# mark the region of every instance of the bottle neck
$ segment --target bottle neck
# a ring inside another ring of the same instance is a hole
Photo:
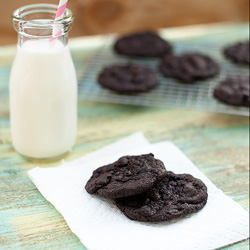
[[[63,16],[59,19],[55,19],[57,9],[57,5],[43,4],[35,4],[22,7],[13,12],[12,16],[12,20],[13,26],[18,33],[18,42],[19,46],[23,46],[24,43],[28,41],[43,41],[47,40],[53,44],[53,41],[48,40],[59,40],[65,47],[68,42],[68,33],[72,26],[73,21],[74,17],[72,13],[69,9],[66,9]],[[50,39],[55,37],[57,39]]]
[[[53,36],[28,36],[25,34],[21,32],[19,32],[18,35],[18,44],[21,48],[23,46],[25,42],[29,42],[30,41],[39,43],[40,42],[47,42],[47,43],[52,45],[57,41],[61,42],[62,43],[64,47],[68,45],[68,33],[64,33],[66,34],[60,36],[56,38],[57,39],[51,42],[50,39]]]

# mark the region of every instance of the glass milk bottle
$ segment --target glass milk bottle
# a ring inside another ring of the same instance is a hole
[[[12,16],[13,25],[18,34],[18,42],[16,55],[12,67],[10,78],[10,111],[12,143],[16,151],[29,158],[42,159],[48,159],[58,157],[69,151],[75,145],[77,126],[77,82],[76,73],[68,46],[68,32],[72,25],[73,19],[73,15],[71,11],[67,9],[61,19],[54,21],[55,13],[56,15],[57,5],[41,4],[25,6],[15,11]],[[50,41],[55,32],[55,28],[62,33],[55,41]]]

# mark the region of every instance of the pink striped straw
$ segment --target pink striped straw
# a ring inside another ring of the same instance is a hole
[[[56,20],[60,20],[58,19],[62,18],[66,8],[68,1],[69,0],[60,0],[56,14],[55,19]],[[49,42],[51,42],[58,38],[62,34],[62,30],[61,29],[57,27],[56,29],[56,27],[53,29],[52,38],[49,39]]]

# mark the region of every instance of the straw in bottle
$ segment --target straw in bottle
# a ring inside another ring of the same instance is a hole
[[[55,19],[55,20],[59,20],[63,15],[65,11],[68,1],[69,0],[60,0],[56,14]],[[49,42],[51,42],[58,38],[60,35],[61,37],[62,32],[61,28],[56,26],[53,28],[52,37],[53,38],[50,38]]]

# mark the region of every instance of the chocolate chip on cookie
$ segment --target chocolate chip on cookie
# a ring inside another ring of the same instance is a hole
[[[242,42],[229,46],[224,49],[224,52],[225,56],[231,60],[236,63],[243,64],[249,64],[249,41],[245,42]]]
[[[158,80],[156,74],[149,68],[143,66],[132,64],[126,65],[116,65],[105,67],[99,75],[98,80],[99,84],[104,87],[122,94],[131,94],[135,93],[146,92],[153,88],[158,84]]]
[[[227,104],[238,106],[244,106],[249,107],[250,105],[250,99],[249,94],[250,96],[249,90],[250,92],[249,85],[249,76],[241,76],[237,77],[232,77],[225,80],[220,83],[214,90],[214,97]]]
[[[152,57],[160,57],[165,54],[170,54],[172,50],[172,48],[170,44],[155,33],[150,31],[145,31],[143,32],[135,33],[125,36],[122,37],[117,40],[114,46],[115,51],[119,54],[131,56]]]
[[[190,53],[184,54],[179,56],[171,55],[164,56],[160,63],[159,68],[163,75],[167,77],[175,78],[185,83],[191,83],[197,80],[202,80],[213,76],[219,73],[219,66],[214,60],[207,56],[196,53]]]
[[[167,175],[157,184],[151,189],[141,194],[129,197],[116,199],[116,204],[118,207],[129,219],[139,221],[148,222],[152,222],[171,221],[169,220],[180,218],[189,214],[194,213],[202,209],[206,204],[208,195],[206,185],[201,181],[188,174],[175,174],[171,172],[167,172]]]
[[[104,197],[109,198],[117,198],[129,196],[139,194],[151,188],[152,187],[167,174],[164,164],[159,160],[154,158],[154,154],[146,154],[148,155],[132,156],[126,156],[122,157],[117,161],[113,163],[99,168],[94,171],[93,174],[87,183],[85,187],[88,193],[93,194],[97,194]]]

